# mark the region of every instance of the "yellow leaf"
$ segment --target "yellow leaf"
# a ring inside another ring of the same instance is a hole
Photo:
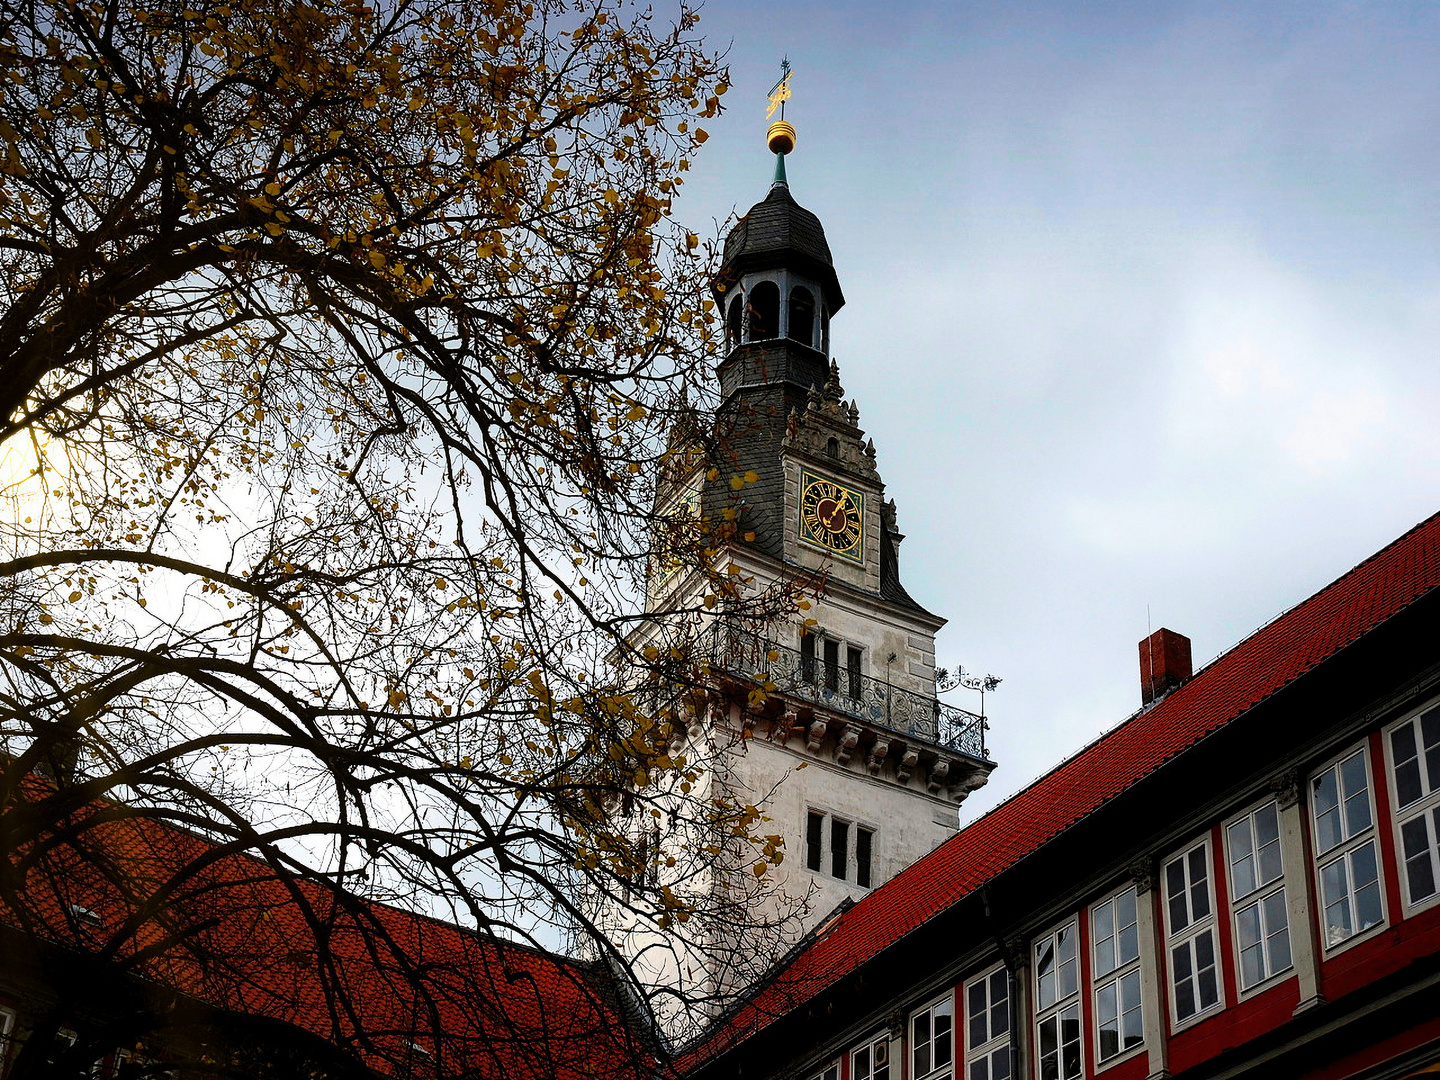
[[[73,603],[78,601],[82,598],[82,594],[79,590],[75,590],[68,596],[68,602]]]

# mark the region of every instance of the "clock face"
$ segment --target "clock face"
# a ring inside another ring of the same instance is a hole
[[[799,526],[801,538],[844,558],[864,563],[864,495],[830,479],[802,470]]]

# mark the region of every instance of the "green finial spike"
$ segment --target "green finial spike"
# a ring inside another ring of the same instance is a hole
[[[786,154],[782,153],[776,153],[776,166],[772,186],[775,184],[785,184],[788,188],[788,182],[786,174],[785,163]]]

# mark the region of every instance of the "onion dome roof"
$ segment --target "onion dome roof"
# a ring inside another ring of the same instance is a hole
[[[747,273],[771,269],[789,269],[811,278],[821,285],[829,312],[833,315],[844,302],[823,228],[818,217],[795,201],[786,182],[780,181],[773,184],[766,198],[753,206],[737,223],[725,239],[722,266],[717,282],[728,288]]]

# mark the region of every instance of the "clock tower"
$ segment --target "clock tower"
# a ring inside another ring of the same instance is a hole
[[[760,625],[727,615],[721,602],[701,633],[703,699],[675,755],[705,762],[716,795],[764,815],[758,831],[782,838],[784,857],[758,888],[748,865],[717,871],[704,887],[740,898],[756,925],[784,926],[782,949],[934,848],[958,829],[958,806],[994,768],[984,747],[984,718],[937,699],[934,639],[944,620],[920,605],[901,581],[897,508],[886,496],[874,444],[861,428],[859,405],[846,397],[838,362],[830,356],[831,322],[845,302],[822,224],[793,197],[784,166],[795,134],[783,117],[769,132],[777,167],[769,191],[729,231],[712,291],[725,328],[716,412],[686,435],[702,448],[662,483],[656,517],[670,528],[683,518],[734,522],[715,567],[745,582],[801,582],[810,602],[793,619]],[[761,972],[739,961],[740,956],[764,966],[763,951],[738,928],[712,933],[708,953],[656,948],[656,935],[632,922],[621,950],[638,959],[643,977],[689,989],[709,980],[702,997],[720,1003]],[[701,572],[658,558],[646,589],[653,612],[695,609],[710,583]],[[661,1016],[666,1030],[685,1030],[680,1018]]]

